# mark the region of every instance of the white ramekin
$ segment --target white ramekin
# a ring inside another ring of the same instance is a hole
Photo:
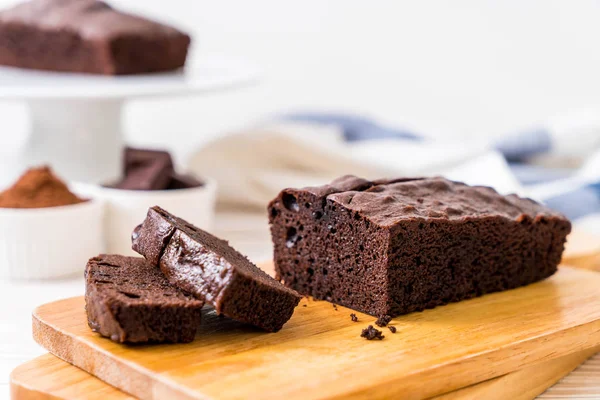
[[[0,208],[0,278],[31,280],[64,277],[83,273],[88,259],[104,251],[103,214],[103,201],[96,199],[91,199],[80,204],[34,209],[20,209]]]
[[[184,189],[157,191],[139,191],[108,188],[94,185],[80,184],[76,185],[78,193],[82,193],[105,201],[105,229],[107,253],[126,255],[137,255],[131,248],[131,234],[134,228],[145,219],[149,207],[157,205],[203,229],[210,230],[212,226],[216,196],[216,181],[202,178],[204,185],[199,187]]]

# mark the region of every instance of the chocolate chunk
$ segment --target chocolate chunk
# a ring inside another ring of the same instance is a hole
[[[172,190],[192,188],[203,186],[203,182],[191,175],[187,174],[180,174],[176,173],[171,156],[168,152],[159,150],[138,149],[127,147],[124,152],[124,168],[122,180],[115,184],[106,186],[126,190]]]
[[[381,331],[375,328],[371,325],[370,324],[367,328],[363,329],[361,334],[360,336],[367,339],[368,340],[381,340],[385,338],[384,334],[383,336]]]
[[[351,320],[354,322],[358,322],[358,316],[357,318],[356,314],[352,313],[351,315],[350,313]]]
[[[395,326],[388,326],[388,328],[392,333],[396,333],[397,330]]]
[[[104,2],[95,0],[33,0],[24,2],[0,13],[0,64],[23,68],[58,71],[112,75],[139,74],[174,70],[184,66],[191,39],[188,35],[173,28],[144,18],[117,11]]]
[[[268,212],[274,249],[276,273],[286,285],[304,295],[328,301],[375,316],[388,315],[392,317],[490,293],[514,288],[545,279],[556,272],[571,225],[565,217],[534,201],[514,195],[504,196],[487,187],[471,186],[441,178],[406,178],[370,181],[352,176],[345,176],[323,186],[284,190],[270,203]]]
[[[284,323],[288,321],[301,298],[295,291],[287,288],[258,268],[245,257],[230,246],[226,241],[219,239],[158,207],[151,207],[140,229],[136,229],[132,246],[135,251],[143,255],[151,263],[159,267],[172,284],[212,305],[216,311],[238,321],[251,324],[268,331],[274,332],[280,330]]]
[[[171,167],[160,161],[158,161],[151,164],[145,165],[134,169],[118,183],[113,186],[114,188],[128,190],[141,190],[145,191],[152,190],[166,190],[171,180],[172,172],[172,165]]]
[[[138,168],[157,163],[165,165],[171,174],[174,174],[174,168],[171,155],[166,151],[162,150],[142,149],[129,147],[125,147],[123,154],[123,175],[126,176]]]
[[[114,185],[115,188],[129,190],[165,190],[169,185],[175,172],[171,156],[166,151],[126,148],[124,152],[124,178],[118,183]]]
[[[156,266],[152,265],[142,258],[128,257],[116,255],[100,255],[89,260],[85,269],[86,289],[86,309],[89,326],[96,332],[115,341],[123,343],[170,342],[189,342],[193,340],[200,321],[203,302],[170,285],[167,279]]]
[[[169,190],[185,189],[190,188],[199,187],[204,185],[204,183],[195,177],[191,175],[180,174],[174,173],[172,176],[166,189]]]
[[[384,316],[380,316],[376,321],[375,324],[380,327],[384,327],[387,326],[392,319],[392,317],[388,315],[382,315]]]

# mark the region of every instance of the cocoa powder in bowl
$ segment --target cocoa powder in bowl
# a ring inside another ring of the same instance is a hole
[[[0,208],[43,208],[70,205],[81,203],[87,201],[78,197],[69,190],[66,184],[54,175],[49,167],[44,166],[37,168],[32,168],[28,170],[9,188],[0,194]]]

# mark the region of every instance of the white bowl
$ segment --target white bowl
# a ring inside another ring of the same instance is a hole
[[[85,184],[76,184],[77,191],[104,201],[106,206],[105,221],[106,249],[109,254],[137,255],[131,248],[131,236],[133,229],[145,219],[149,207],[157,205],[201,228],[207,230],[212,228],[216,195],[216,181],[202,178],[205,185],[193,188],[157,191],[142,191],[117,189]]]
[[[78,273],[82,276],[88,259],[104,251],[103,214],[103,201],[95,199],[91,199],[83,203],[56,207],[29,209],[20,209],[0,208],[0,278],[21,279],[40,279],[64,277]]]

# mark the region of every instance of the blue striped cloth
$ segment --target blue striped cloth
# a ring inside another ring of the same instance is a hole
[[[600,182],[584,185],[582,187],[544,200],[544,203],[551,208],[558,210],[570,219],[574,220],[593,214],[600,212]]]
[[[524,185],[538,184],[567,178],[573,174],[572,170],[556,168],[546,168],[527,164],[527,159],[533,156],[549,153],[552,149],[552,136],[548,129],[539,128],[504,136],[490,145],[505,156],[516,178]],[[405,130],[384,126],[372,120],[352,115],[328,113],[296,113],[283,116],[286,120],[335,125],[343,132],[345,140],[352,142],[383,139],[422,140],[423,135]],[[561,212],[571,219],[575,219],[591,214],[600,212],[600,182],[565,193],[544,200],[547,205]]]
[[[332,125],[336,125],[342,130],[345,140],[352,142],[357,141],[394,138],[399,139],[405,139],[420,140],[422,136],[403,130],[383,126],[375,122],[365,118],[342,114],[325,114],[311,113],[303,114],[299,113],[297,114],[290,114],[284,118],[288,120]]]

